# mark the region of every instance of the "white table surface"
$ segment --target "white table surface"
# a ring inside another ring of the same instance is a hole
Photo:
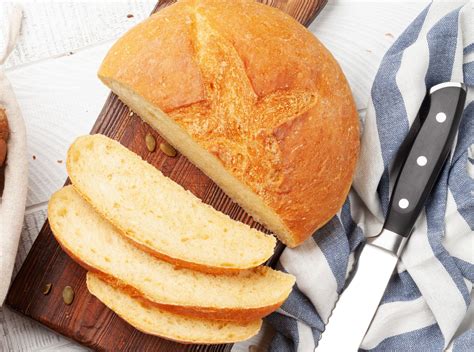
[[[25,221],[15,271],[19,268],[46,218],[46,204],[51,194],[62,186],[66,177],[64,160],[67,148],[75,137],[89,132],[105,101],[109,91],[95,78],[98,67],[107,50],[117,38],[129,28],[146,17],[154,6],[155,0],[101,1],[20,1],[24,10],[24,19],[20,38],[17,47],[6,64],[6,71],[15,91],[27,125],[30,162],[29,188]],[[408,24],[427,4],[428,0],[407,2],[393,1],[378,2],[338,0],[329,3],[310,28],[331,51],[340,63],[350,82],[360,114],[364,113],[371,83],[383,54]],[[19,315],[6,306],[0,309],[0,351],[82,351],[84,348]],[[235,351],[248,351],[248,346],[254,344],[264,347],[268,339],[268,335],[235,346]],[[2,34],[4,19],[9,3],[0,1],[0,34]]]

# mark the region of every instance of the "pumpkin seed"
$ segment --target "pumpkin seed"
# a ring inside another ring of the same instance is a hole
[[[156,148],[156,141],[154,137],[149,133],[148,132],[145,138],[146,146],[149,152],[154,152]]]
[[[63,290],[62,297],[63,295],[63,300],[65,304],[69,305],[73,302],[74,298],[74,290],[69,286],[65,286]]]
[[[50,293],[52,285],[51,283],[48,283],[43,286],[42,292],[44,295],[48,295]]]
[[[160,148],[163,153],[170,157],[174,157],[177,155],[177,151],[169,144],[166,142],[160,144]]]

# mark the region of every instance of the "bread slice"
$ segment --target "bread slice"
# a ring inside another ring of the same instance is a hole
[[[118,233],[112,225],[97,214],[93,209],[70,185],[55,193],[49,202],[48,213],[51,228],[56,238],[64,250],[75,260],[89,271],[97,272],[107,275],[109,281],[123,288],[132,295],[141,296],[167,310],[182,314],[213,319],[241,321],[251,321],[262,317],[277,309],[288,296],[295,281],[293,276],[263,266],[229,275],[208,274],[178,267],[154,257],[139,249]]]
[[[87,285],[89,292],[131,325],[144,333],[159,336],[167,339],[185,343],[207,344],[228,343],[236,342],[245,340],[257,334],[261,326],[261,320],[255,320],[248,323],[222,322],[198,318],[188,317],[172,313],[154,306],[147,304],[137,298],[132,297],[120,289],[113,286],[101,279],[100,275],[89,272],[87,274]]]
[[[89,135],[78,138],[70,147],[67,159],[67,168],[74,187],[101,215],[113,223],[123,235],[136,243],[139,247],[164,260],[200,271],[217,273],[228,272],[256,267],[264,262],[272,255],[276,241],[274,237],[251,228],[247,225],[233,220],[204,203],[190,192],[186,190],[116,141],[102,135]]]

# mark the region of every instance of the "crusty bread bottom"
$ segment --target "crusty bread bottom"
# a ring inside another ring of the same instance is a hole
[[[147,334],[156,335],[168,339],[180,342],[189,343],[215,344],[220,343],[230,343],[245,340],[258,333],[261,326],[261,320],[255,320],[248,323],[219,322],[217,321],[187,317],[171,313],[153,306],[148,306],[119,289],[109,284],[98,275],[90,272],[87,275],[87,286],[91,294],[95,296],[103,303],[126,321],[137,329]]]
[[[104,83],[116,93],[122,101],[141,117],[144,121],[150,125],[155,129],[169,142],[201,170],[205,173],[221,188],[248,213],[257,221],[264,225],[273,232],[286,244],[290,246],[295,242],[289,230],[284,224],[280,218],[271,208],[266,205],[262,199],[226,170],[222,164],[218,159],[203,148],[196,142],[176,123],[164,113],[131,90],[118,82],[104,77],[100,77]]]

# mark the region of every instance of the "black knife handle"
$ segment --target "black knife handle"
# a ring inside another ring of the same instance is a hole
[[[462,84],[454,82],[448,82],[434,86],[430,91],[428,98],[429,108],[424,111],[427,115],[406,157],[393,189],[384,228],[396,233],[404,237],[408,237],[423,207],[425,202],[433,187],[451,150],[461,119],[466,96],[466,89]]]

